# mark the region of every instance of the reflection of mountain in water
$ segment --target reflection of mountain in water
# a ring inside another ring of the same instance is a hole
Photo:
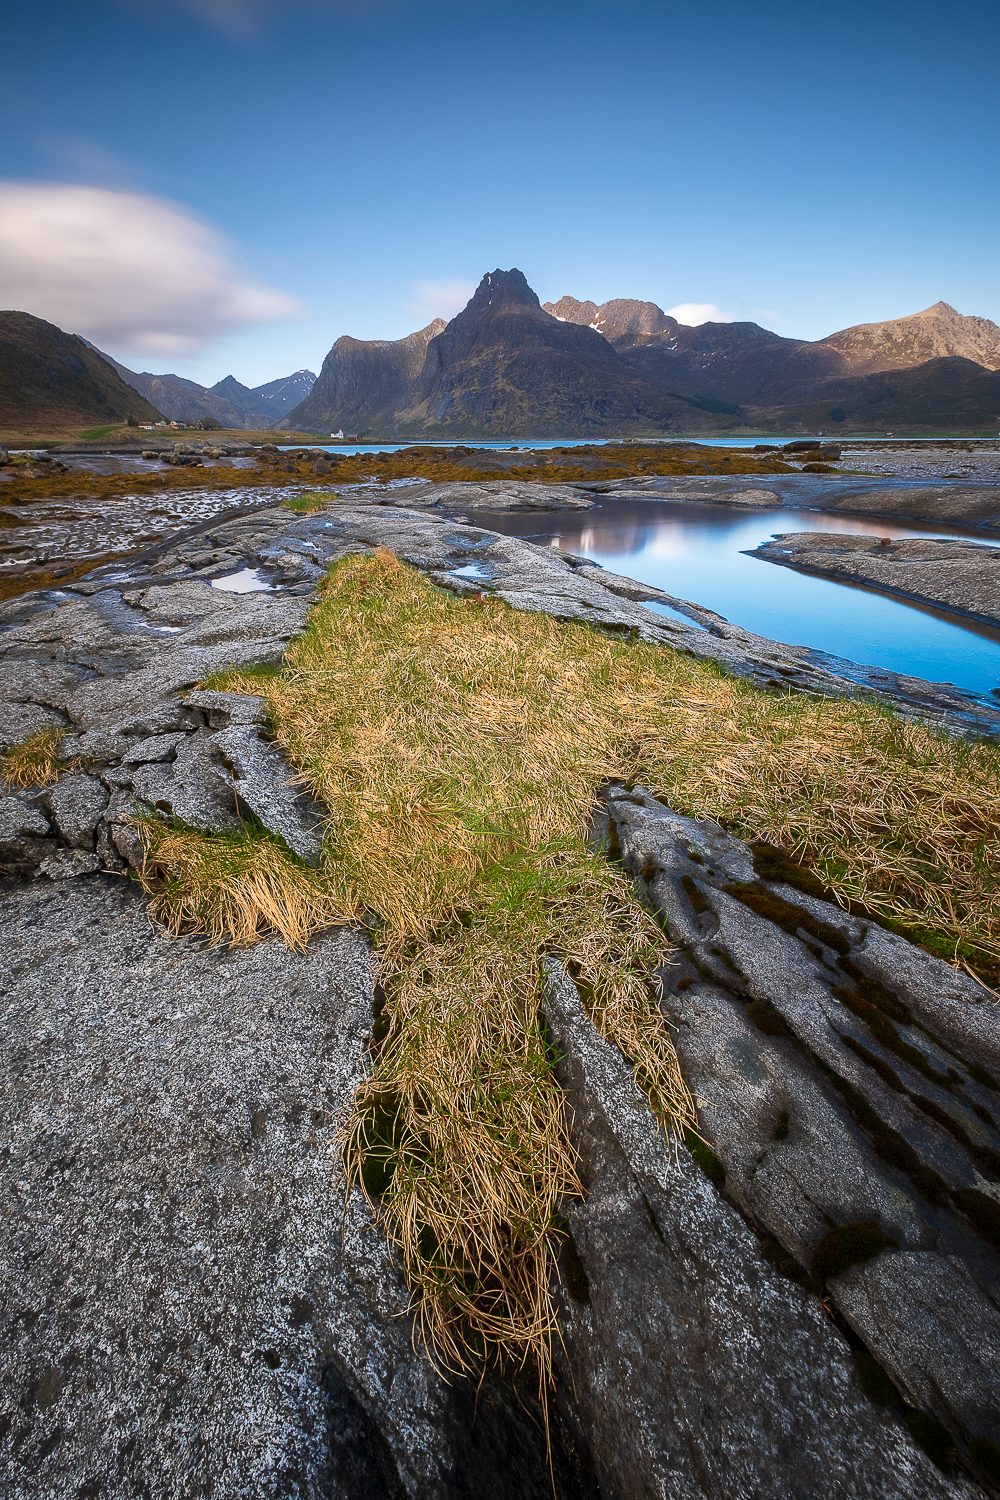
[[[624,501],[602,494],[599,511],[580,518],[561,515],[550,533],[539,534],[537,516],[484,512],[478,519],[493,531],[524,536],[544,546],[554,534],[562,550],[591,558],[609,570],[657,587],[675,598],[694,601],[737,625],[768,638],[890,671],[954,685],[977,694],[989,693],[1000,680],[1000,632],[970,622],[968,626],[897,599],[775,566],[745,555],[777,534],[799,531],[850,531],[895,538],[921,536],[982,536],[958,527],[909,528],[882,517],[871,519],[787,508],[746,510],[678,501]]]

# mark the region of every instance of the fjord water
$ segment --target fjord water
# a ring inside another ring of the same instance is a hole
[[[890,521],[787,508],[745,510],[702,503],[621,500],[602,495],[599,507],[589,512],[545,517],[484,512],[475,519],[484,526],[594,559],[607,569],[652,585],[676,597],[703,605],[744,628],[789,645],[805,646],[856,662],[955,686],[983,696],[1000,685],[1000,630],[970,622],[959,623],[935,610],[880,595],[865,588],[836,583],[743,555],[778,533],[817,531],[904,537],[970,537],[982,544],[982,534],[957,528],[910,528]]]

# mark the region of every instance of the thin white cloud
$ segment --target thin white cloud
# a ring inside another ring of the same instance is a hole
[[[374,13],[382,15],[405,8],[413,0],[121,0],[127,9],[144,11],[148,15],[161,16],[173,8],[192,12],[202,21],[235,42],[252,43],[261,41],[269,26],[289,19],[291,12],[342,15],[349,18]]]
[[[266,7],[257,0],[182,0],[186,8],[194,11],[197,16],[231,38],[242,40],[258,37]]]
[[[419,281],[412,284],[410,297],[405,306],[422,328],[438,316],[448,321],[464,308],[475,292],[477,282],[461,279],[443,279],[438,281]]]
[[[789,318],[775,310],[751,307],[749,313],[751,318],[762,325],[773,329],[774,325],[784,326],[788,324]]]
[[[666,310],[669,315],[677,319],[679,323],[689,326],[696,326],[706,322],[724,322],[737,321],[732,314],[725,313],[713,304],[691,303],[682,303]]]
[[[117,352],[135,351],[158,357],[187,354],[239,325],[283,320],[301,314],[301,305],[286,293],[251,280],[236,264],[228,241],[182,206],[153,196],[83,186],[0,182],[0,300],[10,308],[32,313]]]

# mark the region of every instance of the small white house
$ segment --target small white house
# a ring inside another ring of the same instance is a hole
[[[343,439],[344,435],[343,430],[339,430],[330,434],[331,439]]]

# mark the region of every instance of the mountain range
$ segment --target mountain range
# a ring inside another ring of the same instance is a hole
[[[228,429],[278,428],[327,435],[340,429],[380,438],[453,440],[639,436],[728,431],[808,433],[994,431],[1000,426],[1000,327],[984,318],[961,315],[944,301],[906,318],[846,328],[815,342],[786,338],[749,321],[682,324],[654,303],[627,298],[597,303],[568,296],[543,306],[519,269],[486,274],[466,307],[447,324],[440,319],[398,341],[338,337],[317,375],[306,369],[250,389],[230,375],[209,389],[176,374],[136,373],[82,339],[23,312],[0,313],[0,425],[21,432],[165,417],[190,424],[212,418]]]
[[[786,338],[749,321],[683,325],[652,302],[619,298],[600,304],[567,296],[542,306],[520,271],[496,271],[485,276],[468,306],[445,326],[438,320],[401,341],[337,339],[307,397],[277,425],[325,434],[343,428],[385,437],[475,438],[620,435],[730,430],[837,431],[982,429],[1000,425],[1000,327],[986,319],[959,314],[944,301],[909,317],[844,329],[816,342]]]
[[[136,373],[105,354],[103,358],[115,369],[123,381],[139,393],[168,419],[193,425],[208,418],[215,418],[226,429],[256,430],[271,427],[308,395],[316,379],[314,372],[304,369],[254,388],[248,388],[230,375],[209,389],[176,374],[156,375],[148,372]]]
[[[545,307],[552,315],[597,327],[628,363],[653,379],[689,387],[701,384],[719,399],[750,408],[756,417],[771,408],[786,409],[821,401],[828,382],[855,382],[891,371],[898,372],[952,359],[971,362],[987,373],[1000,370],[1000,328],[989,320],[959,314],[944,301],[909,317],[881,323],[858,325],[813,342],[785,338],[750,322],[705,323],[695,327],[681,325],[654,304],[619,300],[597,306],[567,297]],[[853,407],[865,406],[866,387],[841,383],[827,392],[840,403],[846,397]],[[929,386],[946,386],[949,373],[969,375],[938,366],[925,371]],[[881,391],[885,382],[877,382],[870,391]]]

